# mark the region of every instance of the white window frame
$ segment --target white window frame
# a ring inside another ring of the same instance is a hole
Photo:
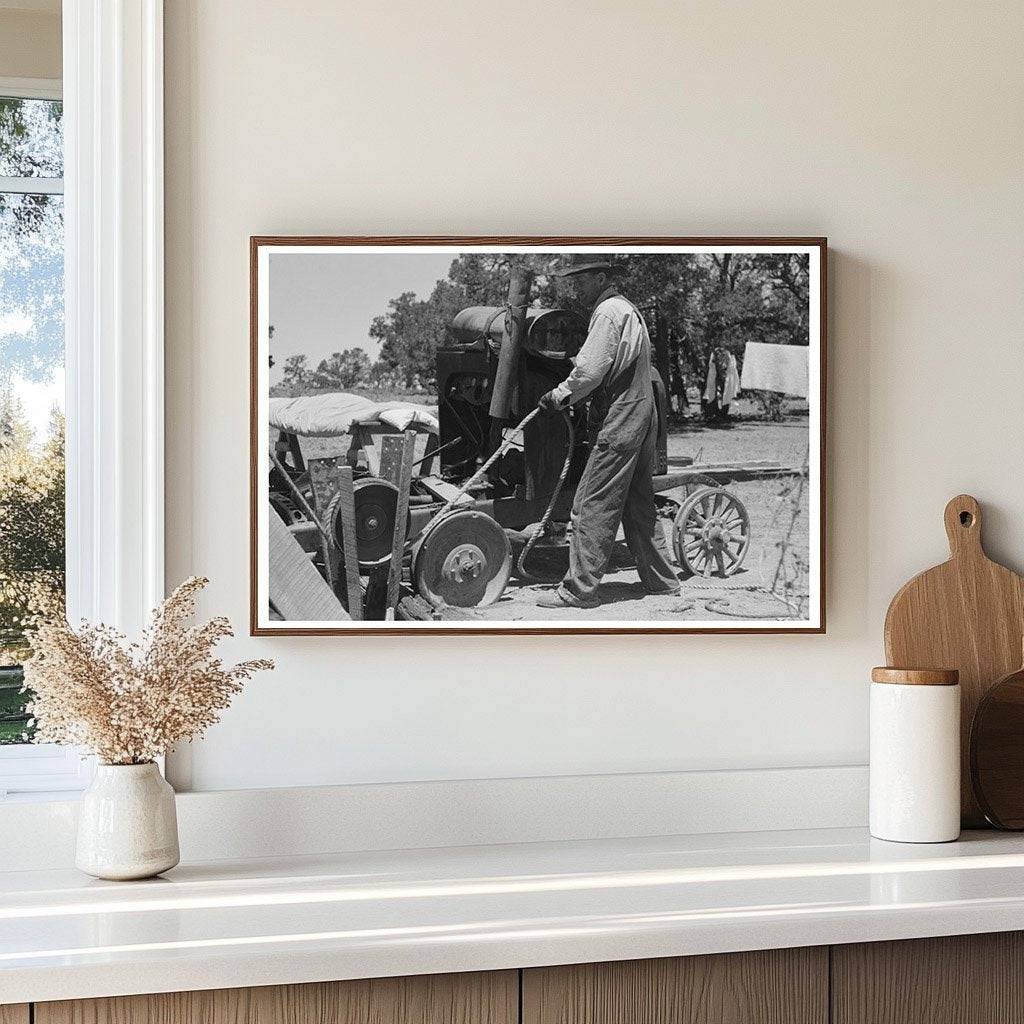
[[[43,79],[0,77],[0,97],[52,101],[60,101],[62,97],[62,82],[56,79]],[[64,194],[64,182],[62,178],[42,177],[11,177],[0,175],[0,192],[20,194]]]
[[[64,98],[66,466],[67,500],[66,538],[68,618],[105,622],[136,636],[164,594],[163,281],[163,0],[63,0],[63,81],[5,80],[9,88],[33,89],[36,98]],[[85,787],[93,767],[74,750],[28,745],[0,749],[0,795],[55,794]]]
[[[0,95],[6,97],[60,101],[63,96],[62,83],[60,79],[31,78],[21,77],[0,77]]]

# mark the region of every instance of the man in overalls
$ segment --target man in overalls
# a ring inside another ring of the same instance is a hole
[[[620,523],[644,588],[651,594],[679,594],[679,581],[669,559],[666,541],[657,521],[653,477],[655,471],[658,424],[651,374],[652,348],[646,325],[636,308],[618,292],[613,279],[622,266],[598,255],[579,255],[556,275],[572,277],[578,299],[592,309],[587,338],[577,355],[575,367],[565,381],[540,399],[542,409],[559,410],[590,397],[590,454],[572,505],[569,571],[557,589],[540,597],[537,603],[542,608],[594,608],[601,603],[596,591],[610,559]]]

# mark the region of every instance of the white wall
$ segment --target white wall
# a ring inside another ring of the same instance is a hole
[[[982,499],[990,554],[1024,568],[1024,343],[1024,66],[1024,5],[1013,2],[637,2],[315,0],[299,5],[269,0],[167,0],[168,478],[168,583],[198,571],[214,579],[206,609],[227,612],[243,632],[247,617],[247,237],[254,233],[826,234],[831,241],[828,630],[825,637],[393,638],[237,640],[230,653],[276,657],[278,672],[254,683],[192,756],[193,785],[198,789],[557,773],[859,763],[866,759],[866,680],[881,657],[881,626],[889,596],[910,574],[945,557],[942,509],[949,496],[967,490]]]
[[[0,78],[31,78],[60,79],[62,73],[60,0],[29,4],[28,0],[0,0]]]

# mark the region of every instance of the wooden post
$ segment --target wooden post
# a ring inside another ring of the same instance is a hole
[[[388,571],[385,610],[385,618],[389,621],[394,620],[395,611],[398,601],[407,530],[409,498],[415,449],[416,431],[407,430],[402,441],[401,459],[397,469],[397,479],[393,480],[398,489],[391,557]]]
[[[682,416],[688,415],[688,401],[686,391],[686,376],[682,367],[682,348],[680,338],[673,330],[669,329],[668,340],[670,359],[670,372],[671,376],[670,393],[678,398],[676,411]]]
[[[349,615],[354,620],[363,620],[362,596],[356,539],[353,469],[345,465],[339,472],[339,488],[336,498],[338,502],[338,513],[342,526],[343,561],[347,592]]]
[[[287,441],[292,458],[292,467],[299,472],[304,472],[306,468],[298,436],[294,434],[287,434]]]
[[[495,449],[501,438],[501,428],[513,412],[513,400],[520,356],[526,337],[526,316],[533,276],[532,271],[521,265],[513,265],[510,275],[508,297],[509,309],[506,314],[504,330],[489,410],[491,418],[491,451]]]
[[[655,326],[654,351],[656,366],[660,375],[667,394],[671,392],[672,383],[671,376],[667,318],[662,311],[661,304],[655,301]]]
[[[380,476],[380,455],[376,448],[374,432],[366,425],[356,423],[350,429],[354,434],[359,449],[363,454],[367,470],[371,476]]]
[[[313,509],[322,527],[321,544],[323,559],[328,581],[335,593],[339,593],[341,581],[341,553],[332,529],[329,513],[331,504],[340,487],[340,470],[343,460],[336,457],[308,459],[307,466],[313,498]]]
[[[403,434],[386,434],[381,439],[377,476],[393,484],[398,485],[405,442]]]
[[[368,576],[366,589],[363,595],[363,610],[364,618],[372,620],[379,620],[385,617],[385,606],[387,590],[388,567],[379,567],[372,570]]]

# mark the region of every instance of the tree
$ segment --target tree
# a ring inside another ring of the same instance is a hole
[[[370,386],[377,389],[393,389],[399,386],[401,382],[398,375],[391,365],[382,359],[378,359],[370,368],[367,375],[367,381]]]
[[[461,291],[445,282],[440,282],[429,300],[418,300],[413,292],[406,292],[389,302],[389,311],[373,319],[369,330],[370,336],[381,341],[380,360],[398,376],[407,387],[411,387],[416,376],[425,381],[433,381],[436,377],[436,351],[445,339],[450,319],[448,312],[452,304],[450,300],[455,291],[461,295]]]
[[[285,359],[282,383],[286,386],[293,387],[300,387],[308,385],[310,376],[307,364],[307,357],[303,354],[291,355]]]
[[[41,448],[33,448],[31,431],[17,401],[7,394],[0,401],[0,522],[4,523],[0,535],[0,659],[18,661],[26,656],[25,627],[36,614],[63,614],[65,575],[65,541],[64,416],[54,411],[48,436]]]
[[[328,358],[321,361],[312,376],[312,382],[315,387],[323,389],[348,389],[354,387],[365,378],[370,368],[370,361],[366,352],[360,346],[334,353]]]
[[[807,254],[690,253],[622,255],[621,289],[647,316],[653,329],[654,311],[674,342],[670,348],[677,379],[688,374],[702,382],[710,352],[716,345],[724,345],[740,359],[749,341],[808,345],[809,265]],[[427,299],[408,291],[389,301],[387,310],[373,319],[368,333],[381,343],[379,377],[387,367],[409,387],[417,376],[426,383],[435,380],[437,350],[446,340],[452,319],[461,309],[472,305],[501,306],[506,302],[510,259],[522,260],[534,273],[532,305],[573,309],[586,318],[591,310],[578,306],[571,280],[553,275],[563,259],[559,254],[537,253],[520,254],[465,253],[453,259],[446,278],[437,282]]]
[[[508,254],[460,254],[451,264],[447,278],[437,282],[428,298],[420,300],[413,292],[405,292],[389,302],[387,312],[374,318],[369,329],[370,336],[381,342],[380,361],[409,388],[417,379],[431,387],[436,380],[436,352],[446,342],[452,320],[459,311],[470,305],[502,306],[507,300],[509,269]],[[564,285],[550,274],[560,258],[555,254],[529,254],[519,257],[535,271],[533,304],[555,305],[565,293]]]

